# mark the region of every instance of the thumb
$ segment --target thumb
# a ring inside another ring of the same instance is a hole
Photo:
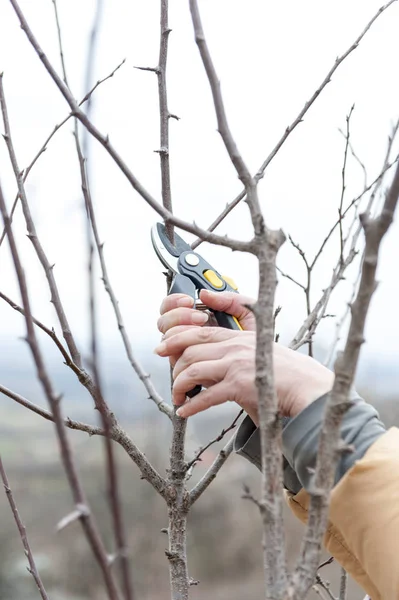
[[[245,305],[251,305],[255,303],[253,299],[234,292],[214,292],[207,290],[201,290],[200,294],[200,298],[203,303],[211,309],[227,313],[236,317],[244,330],[254,331],[256,328],[255,318],[253,312]]]

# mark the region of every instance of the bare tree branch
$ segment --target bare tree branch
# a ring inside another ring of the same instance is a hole
[[[253,240],[249,241],[234,240],[227,237],[214,234],[205,229],[199,227],[195,223],[191,224],[175,216],[162,206],[144,187],[138,180],[118,153],[110,141],[108,136],[103,135],[93,124],[79,107],[73,96],[68,88],[58,75],[34,36],[16,0],[10,0],[14,10],[18,17],[21,27],[27,36],[29,41],[51,77],[68,103],[72,111],[73,116],[77,117],[90,133],[105,149],[120,169],[132,186],[147,203],[164,219],[165,223],[172,223],[179,228],[199,236],[204,240],[217,245],[221,245],[238,251],[255,252],[255,247]]]
[[[347,255],[342,264],[341,257],[333,270],[333,274],[329,285],[323,292],[321,297],[308,315],[303,324],[291,342],[290,347],[295,350],[311,339],[320,321],[325,314],[331,295],[335,288],[342,279],[346,270],[357,255],[357,244],[362,228],[361,224],[358,220],[358,212],[356,211],[344,241],[344,247],[350,242],[350,247]],[[377,191],[382,184],[384,176],[389,169],[398,162],[399,155],[392,161],[389,160],[394,140],[399,128],[399,119],[393,129],[392,133],[388,139],[387,150],[382,169],[380,173],[371,184],[366,187],[361,194],[354,199],[342,213],[342,220],[348,213],[349,209],[353,206],[358,206],[360,200],[368,191],[372,191],[365,210],[368,215],[375,204]],[[324,240],[310,265],[310,271],[312,271],[317,261],[320,257],[326,244],[339,223],[338,219]],[[353,228],[357,223],[358,225],[354,233],[352,234]]]
[[[3,75],[0,73],[0,100],[2,111],[5,134],[4,136],[17,183],[28,232],[28,237],[32,243],[46,276],[51,293],[51,299],[57,314],[62,329],[63,335],[68,347],[74,362],[78,367],[82,367],[81,357],[72,334],[70,328],[61,300],[53,272],[53,265],[50,264],[38,238],[31,214],[20,169],[18,165],[12,140],[3,84]]]
[[[262,179],[268,166],[277,154],[292,132],[303,120],[309,109],[320,95],[331,79],[337,69],[352,52],[356,50],[363,38],[381,14],[398,0],[392,0],[380,8],[353,43],[341,56],[337,57],[333,65],[317,89],[306,103],[292,123],[286,128],[280,139],[258,170],[254,177],[256,183]],[[213,222],[208,228],[210,232],[214,231],[216,228],[227,216],[246,196],[246,192],[244,189],[234,200],[229,203],[218,217]],[[200,236],[192,245],[193,250],[205,240]]]
[[[22,521],[11,489],[9,483],[1,456],[0,457],[0,473],[8,501],[10,505],[19,533],[29,565],[28,571],[32,576],[39,591],[40,595],[43,600],[48,600],[48,596],[41,579],[38,571],[36,565],[27,535],[26,529]]]
[[[169,35],[171,31],[168,24],[168,0],[161,0],[160,4],[161,8],[160,25],[160,44],[158,65],[156,72],[158,80],[159,107],[160,113],[160,146],[159,153],[161,170],[162,190],[162,202],[165,209],[172,213],[172,201],[170,175],[169,148],[169,115],[167,96],[166,72]],[[171,243],[174,244],[174,231],[172,223],[166,223],[166,232]]]
[[[15,241],[3,195],[0,187],[0,209],[6,229],[11,252],[21,294],[24,310],[28,341],[37,371],[37,375],[41,384],[54,418],[60,450],[62,460],[69,483],[75,504],[87,504],[74,462],[73,455],[66,432],[60,406],[60,397],[56,394],[48,374],[36,337],[31,312],[26,280]],[[84,531],[101,570],[108,595],[111,600],[118,600],[120,596],[108,564],[107,555],[95,523],[90,514],[80,519]]]
[[[259,399],[259,413],[262,460],[262,488],[261,513],[263,523],[264,557],[266,581],[266,600],[280,598],[286,582],[286,560],[284,542],[282,484],[282,468],[280,451],[281,427],[277,414],[277,400],[274,387],[272,358],[274,338],[273,309],[276,282],[275,261],[277,252],[285,238],[281,231],[272,231],[267,228],[261,211],[257,191],[257,181],[251,175],[235,143],[228,124],[218,78],[206,42],[196,0],[190,0],[190,8],[196,41],[208,79],[213,98],[219,131],[226,149],[246,192],[246,199],[250,213],[255,235],[256,253],[259,263],[259,296],[254,308],[257,327],[256,368],[255,378]],[[281,495],[275,491],[281,489]]]
[[[160,494],[164,496],[165,486],[165,481],[155,470],[126,433],[119,426],[116,421],[110,432],[111,438],[122,446],[140,469],[143,478],[149,481]],[[72,361],[53,330],[51,330],[38,320],[32,317],[32,322],[49,335],[55,342],[65,360],[66,365],[71,368],[78,378],[80,382],[93,395],[91,388],[93,384],[89,376],[84,370],[80,370]],[[0,391],[7,395],[26,407],[49,420],[50,414],[18,395],[4,387],[0,385]],[[106,435],[104,430],[76,422],[67,418],[65,424],[72,429],[78,429],[85,431],[91,435]],[[16,310],[25,316],[24,309],[20,307],[1,292],[0,297],[4,299]]]
[[[349,392],[353,382],[361,347],[364,341],[364,327],[372,296],[376,288],[376,273],[380,243],[392,223],[399,196],[399,166],[397,166],[392,183],[387,193],[381,214],[373,220],[366,213],[360,216],[365,235],[365,253],[358,293],[351,311],[352,315],[348,337],[343,353],[338,357],[335,367],[335,382],[327,403],[322,430],[319,441],[314,486],[310,493],[309,519],[297,566],[291,579],[292,589],[291,597],[300,600],[305,597],[306,593],[314,578],[318,566],[323,534],[326,526],[328,511],[330,492],[334,482],[336,466],[340,453],[339,445],[341,420],[343,416],[350,406]]]

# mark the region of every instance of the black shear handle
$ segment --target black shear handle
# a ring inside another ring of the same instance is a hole
[[[180,293],[191,296],[195,303],[196,297],[196,287],[189,277],[180,274],[176,274],[172,282],[169,292],[169,294]],[[214,314],[219,326],[222,327],[234,330],[243,330],[235,316],[219,311],[212,311]],[[202,385],[196,385],[193,389],[187,392],[186,396],[189,398],[193,398],[202,391]]]

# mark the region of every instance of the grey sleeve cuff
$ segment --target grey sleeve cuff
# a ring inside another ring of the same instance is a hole
[[[259,430],[248,415],[240,425],[235,438],[234,448],[235,452],[244,457],[261,470],[261,460],[260,439]],[[298,493],[302,486],[295,472],[283,455],[283,474],[285,487],[294,493]],[[287,418],[283,418],[283,427],[291,420]]]
[[[315,468],[318,444],[327,397],[326,395],[314,402],[293,419],[283,419],[283,432],[282,437],[284,465],[284,486],[296,494],[303,486],[306,490],[311,488],[313,475],[311,470]],[[385,432],[385,428],[379,418],[377,411],[370,405],[364,402],[354,391],[350,397],[354,403],[344,416],[341,426],[341,437],[345,444],[353,446],[354,451],[343,454],[338,464],[335,480],[336,484],[343,476],[366,452],[371,445]],[[238,430],[235,442],[235,451],[249,460],[260,469],[261,467],[259,431],[248,416],[243,422]]]

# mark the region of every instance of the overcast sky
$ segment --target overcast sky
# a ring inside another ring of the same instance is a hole
[[[378,9],[382,0],[320,2],[316,0],[274,2],[258,0],[202,0],[199,4],[208,41],[221,82],[228,118],[240,151],[254,173],[329,70],[337,56],[346,50]],[[260,185],[260,197],[269,225],[289,232],[311,258],[336,218],[340,195],[344,141],[337,128],[345,128],[345,118],[354,102],[350,139],[366,166],[370,182],[380,171],[392,124],[399,115],[399,80],[397,76],[399,5],[395,3],[376,23],[361,44],[335,74],[332,81],[274,160]],[[95,80],[108,74],[125,57],[125,65],[95,93],[95,123],[111,140],[143,185],[160,199],[159,147],[157,89],[155,74],[134,70],[133,66],[156,66],[159,41],[159,1],[138,1],[106,0],[94,75]],[[217,131],[211,96],[194,40],[187,0],[170,0],[169,107],[181,119],[170,123],[173,203],[176,214],[206,227],[241,188]],[[111,278],[134,346],[157,342],[156,318],[165,287],[161,266],[152,249],[149,231],[157,216],[128,184],[104,150],[93,140],[90,163],[94,199]],[[78,169],[70,123],[55,136],[29,177],[27,189],[38,231],[56,274],[73,331],[82,344],[87,334],[87,294],[85,276],[84,218]],[[0,71],[3,71],[12,129],[21,169],[27,165],[52,129],[68,112],[68,107],[28,43],[8,0],[0,0]],[[378,287],[367,326],[367,354],[394,361],[399,360],[398,283],[399,235],[396,221],[383,245]],[[95,3],[84,0],[59,0],[67,68],[75,96],[82,98],[86,47]],[[49,325],[57,325],[43,274],[38,266],[19,212],[14,223],[25,262],[35,314]],[[256,259],[204,244],[202,253],[219,271],[234,277],[243,293],[254,296],[257,290]],[[36,36],[53,64],[60,70],[52,1],[48,0],[20,1]],[[305,316],[304,294],[284,279],[279,284],[277,302],[283,306],[278,325],[284,343],[289,341]],[[23,327],[22,318],[0,303],[1,353],[18,351]],[[120,342],[107,296],[99,284],[100,326],[104,357]],[[333,237],[315,274],[312,299],[314,303],[327,284],[338,255],[339,239]],[[252,230],[246,205],[237,208],[218,231],[247,240]],[[0,248],[0,289],[20,301],[7,245]],[[280,252],[280,267],[301,281],[306,281],[302,262],[288,242]],[[357,163],[349,159],[345,205],[363,189],[363,175]],[[4,144],[0,144],[1,179],[10,205],[16,190]],[[340,314],[352,289],[348,280],[334,296],[329,312]],[[324,323],[318,338],[326,347],[335,329],[333,320]]]

